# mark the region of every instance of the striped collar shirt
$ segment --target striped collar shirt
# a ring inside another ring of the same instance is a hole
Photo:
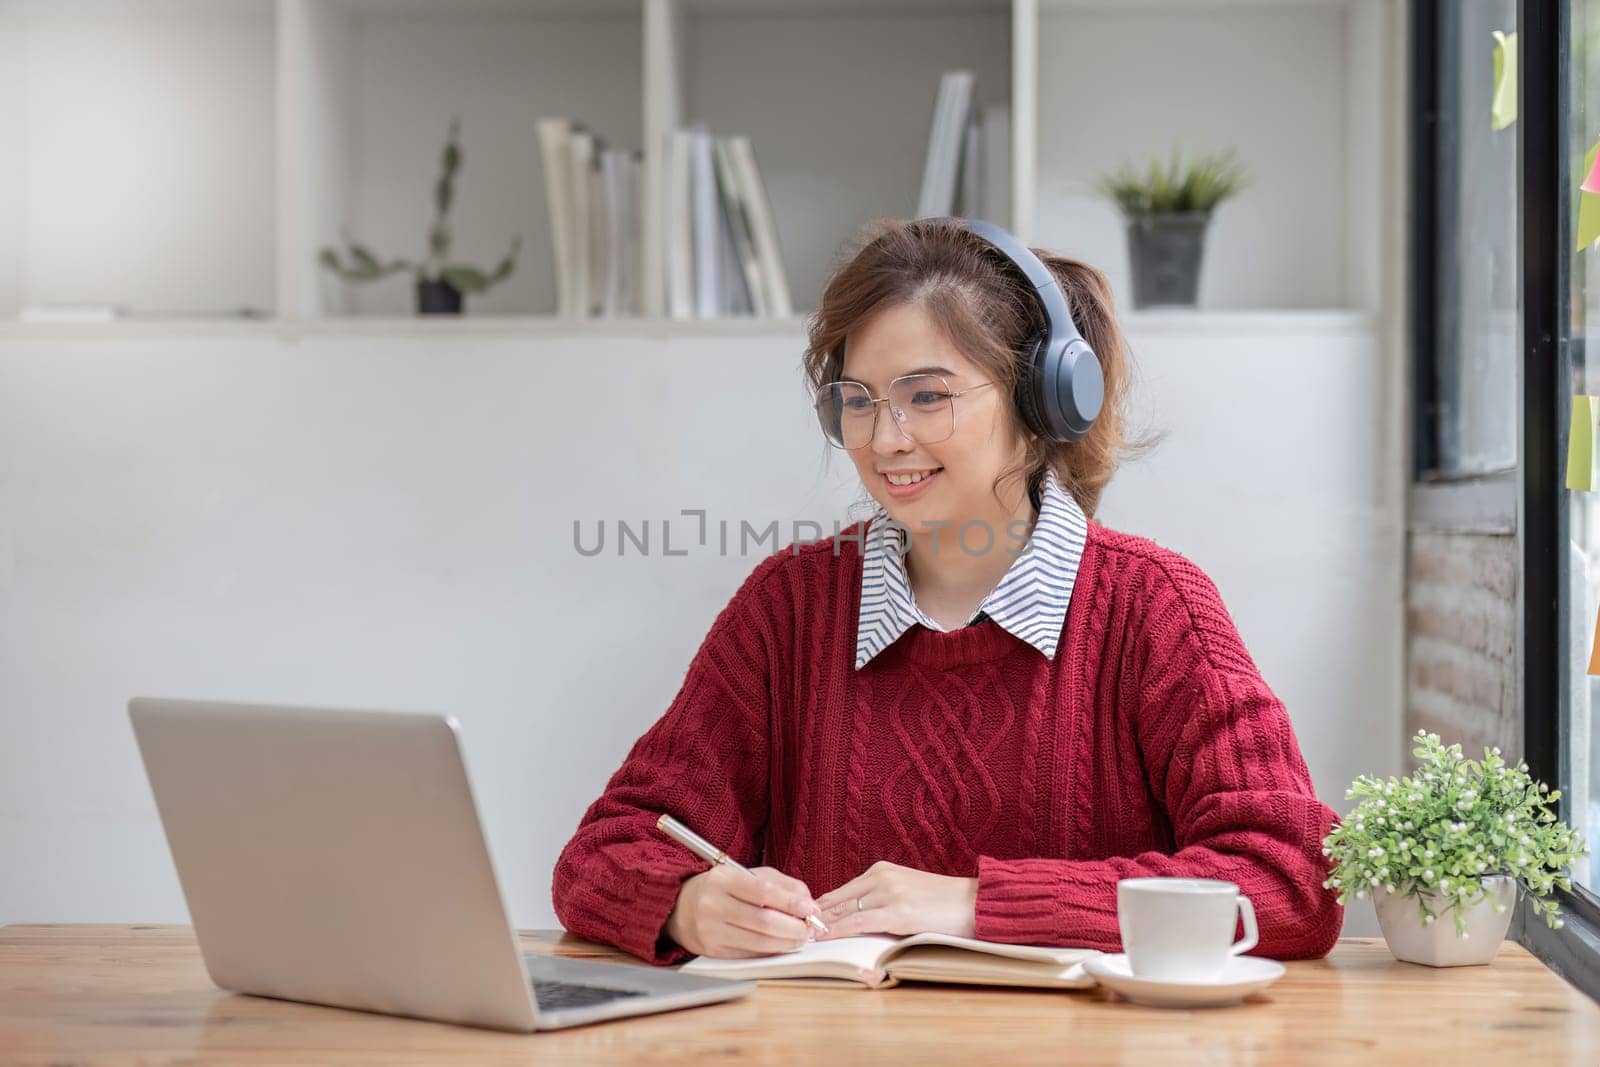
[[[1075,499],[1062,487],[1054,471],[1047,469],[1042,485],[1040,509],[1029,539],[991,593],[983,599],[968,626],[986,615],[1011,634],[1032,646],[1048,658],[1053,658],[1061,634],[1087,534],[1087,519]],[[915,605],[904,560],[905,527],[891,522],[881,506],[872,519],[864,550],[855,665],[859,670],[915,624],[937,631],[944,629]],[[1014,545],[1001,530],[994,537],[995,550],[1004,551]]]

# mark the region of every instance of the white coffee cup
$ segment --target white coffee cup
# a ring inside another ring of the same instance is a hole
[[[1137,977],[1179,981],[1209,981],[1220,977],[1231,957],[1246,952],[1258,943],[1258,931],[1252,904],[1232,882],[1207,879],[1152,877],[1119,880],[1117,887],[1119,925],[1131,972]],[[1242,916],[1245,936],[1238,943],[1233,940],[1237,922]]]

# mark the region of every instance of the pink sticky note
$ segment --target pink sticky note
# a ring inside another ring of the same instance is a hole
[[[1600,154],[1597,154],[1587,175],[1580,184],[1580,189],[1589,193],[1600,194]]]

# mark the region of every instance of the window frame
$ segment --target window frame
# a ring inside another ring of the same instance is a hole
[[[1568,507],[1563,472],[1572,389],[1567,367],[1571,353],[1569,284],[1572,257],[1563,251],[1571,220],[1565,171],[1569,154],[1570,3],[1576,0],[1518,0],[1519,116],[1516,125],[1519,196],[1519,284],[1522,321],[1518,373],[1516,466],[1509,470],[1459,473],[1437,471],[1441,425],[1440,369],[1456,341],[1440,334],[1441,280],[1440,230],[1442,78],[1460,58],[1439,45],[1454,0],[1411,0],[1410,11],[1411,314],[1413,426],[1408,528],[1515,536],[1519,562],[1517,664],[1524,758],[1533,776],[1561,790],[1568,805],[1575,799],[1563,778],[1561,735],[1569,671],[1582,668],[1565,660],[1568,614],[1565,540]],[[1565,925],[1552,931],[1524,899],[1518,901],[1509,935],[1566,980],[1600,1002],[1600,895],[1576,883],[1571,891],[1556,890]]]
[[[1484,471],[1456,472],[1439,470],[1439,439],[1443,428],[1440,371],[1455,366],[1443,358],[1456,347],[1456,339],[1442,334],[1438,312],[1442,297],[1438,265],[1453,258],[1439,253],[1439,240],[1454,238],[1454,231],[1441,231],[1439,225],[1443,196],[1454,194],[1435,185],[1435,175],[1441,173],[1442,78],[1459,60],[1453,53],[1439,47],[1441,31],[1452,9],[1438,0],[1412,0],[1410,33],[1411,245],[1411,335],[1413,358],[1413,422],[1411,484],[1408,496],[1408,528],[1474,534],[1508,535],[1516,532],[1518,489],[1513,468]]]
[[[1519,93],[1517,148],[1520,191],[1520,278],[1523,336],[1519,396],[1518,470],[1520,482],[1517,524],[1522,575],[1518,584],[1522,623],[1518,649],[1525,759],[1533,776],[1560,789],[1567,804],[1589,798],[1573,798],[1565,782],[1560,741],[1569,672],[1581,668],[1564,657],[1570,606],[1565,596],[1568,554],[1564,550],[1569,510],[1563,472],[1571,397],[1570,274],[1573,257],[1565,242],[1570,225],[1568,105],[1570,84],[1570,0],[1518,0]],[[1519,904],[1511,935],[1558,973],[1600,1001],[1600,896],[1576,883],[1571,891],[1557,890],[1565,926],[1550,930],[1524,901]]]

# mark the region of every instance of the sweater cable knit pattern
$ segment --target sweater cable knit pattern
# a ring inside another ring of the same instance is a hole
[[[1254,903],[1261,935],[1256,954],[1283,959],[1325,955],[1343,923],[1320,848],[1335,813],[1317,799],[1285,709],[1261,677],[1209,577],[1176,552],[1091,522],[1056,656],[1048,659],[990,619],[949,633],[914,626],[857,671],[856,628],[862,572],[860,523],[825,541],[788,547],[759,562],[713,623],[666,712],[634,744],[557,859],[552,890],[556,914],[568,930],[662,965],[690,956],[662,933],[682,881],[708,865],[653,829],[658,813],[669,812],[745,864],[781,868],[820,896],[880,860],[977,880],[976,937],[1000,942],[1084,946],[1120,952],[1114,887],[1120,878],[1159,875],[1235,881]]]

